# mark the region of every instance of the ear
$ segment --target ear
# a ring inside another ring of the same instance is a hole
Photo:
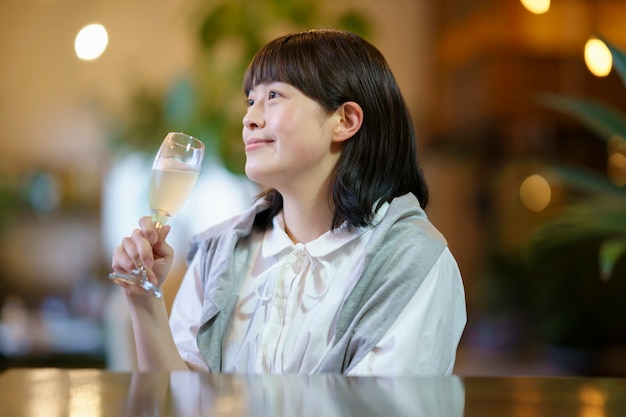
[[[339,107],[336,111],[337,119],[337,123],[334,130],[333,142],[341,142],[349,139],[355,135],[361,127],[363,120],[363,111],[360,105],[355,102],[346,102]]]

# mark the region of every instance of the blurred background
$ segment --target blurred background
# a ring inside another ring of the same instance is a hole
[[[626,256],[622,256],[626,247],[626,153],[621,112],[626,106],[626,90],[605,43],[587,43],[601,37],[617,49],[626,48],[626,6],[622,0],[223,0],[90,0],[1,0],[0,5],[0,253],[0,369],[18,366],[56,366],[130,369],[134,362],[125,299],[107,277],[113,248],[136,227],[137,218],[148,213],[147,188],[151,160],[167,131],[183,131],[202,139],[209,150],[203,174],[191,199],[172,221],[171,244],[178,250],[174,275],[164,289],[169,306],[183,272],[187,240],[193,234],[248,207],[258,189],[242,175],[241,119],[246,108],[240,84],[247,62],[263,43],[286,32],[317,27],[338,27],[356,31],[378,47],[389,61],[412,113],[419,137],[419,156],[431,188],[430,219],[446,236],[463,274],[468,304],[468,326],[461,342],[455,373],[462,375],[492,375],[505,374],[626,376]],[[596,115],[612,129],[595,129],[588,116]],[[617,110],[607,115],[585,104],[589,101]],[[576,100],[575,106],[565,107],[558,97]]]

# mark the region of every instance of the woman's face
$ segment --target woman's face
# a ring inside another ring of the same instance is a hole
[[[243,120],[243,138],[245,145],[246,161],[245,174],[253,181],[269,187],[275,188],[283,194],[294,192],[300,193],[307,190],[318,192],[320,186],[325,184],[340,155],[340,144],[333,143],[333,134],[338,122],[338,116],[325,110],[315,101],[290,84],[279,82],[257,84],[249,93],[247,112]]]

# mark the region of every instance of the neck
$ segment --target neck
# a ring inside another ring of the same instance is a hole
[[[307,243],[314,240],[329,230],[332,222],[333,213],[326,195],[308,199],[296,199],[283,196],[283,211],[285,223],[285,228],[288,235],[294,243]]]

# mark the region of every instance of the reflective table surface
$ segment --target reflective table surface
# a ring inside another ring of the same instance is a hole
[[[88,369],[12,369],[0,374],[0,417],[36,416],[58,417],[157,416],[302,416],[328,417],[341,416],[392,416],[396,417],[435,416],[533,416],[572,416],[595,417],[626,416],[626,379],[616,378],[499,377],[395,378],[361,378],[332,375],[300,376],[240,376],[187,372],[161,373],[122,373]]]

